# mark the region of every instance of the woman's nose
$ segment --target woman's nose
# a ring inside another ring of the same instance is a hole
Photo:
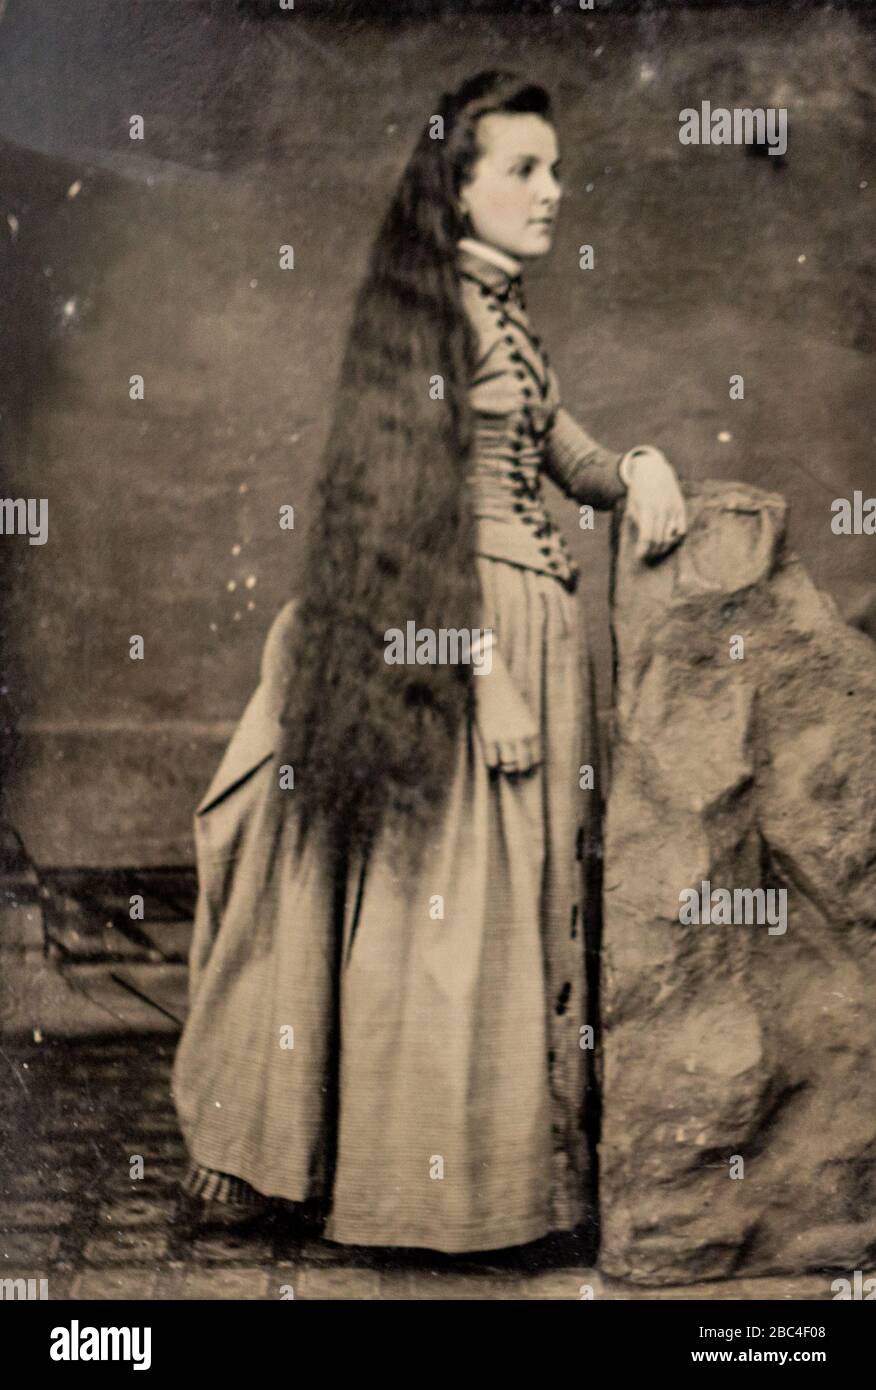
[[[539,201],[554,206],[558,203],[562,196],[562,187],[553,174],[547,172],[541,181],[538,190]]]

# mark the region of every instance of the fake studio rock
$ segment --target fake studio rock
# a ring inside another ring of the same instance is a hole
[[[876,942],[876,643],[843,622],[832,600],[818,591],[785,541],[784,499],[742,484],[708,483],[689,490],[690,532],[686,543],[656,567],[636,562],[630,521],[617,521],[612,619],[617,653],[616,727],[605,836],[601,1067],[603,1094],[600,1187],[604,1269],[611,1275],[651,1284],[834,1268],[866,1270],[876,1244]],[[787,890],[787,929],[780,936],[739,924],[679,923],[679,891],[702,880],[738,888]],[[745,636],[744,660],[729,660],[731,638]]]

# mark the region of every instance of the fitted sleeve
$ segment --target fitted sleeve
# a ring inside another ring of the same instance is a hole
[[[618,469],[623,455],[605,448],[592,439],[562,405],[557,411],[551,432],[548,437],[544,465],[546,473],[569,498],[608,511],[627,491]]]

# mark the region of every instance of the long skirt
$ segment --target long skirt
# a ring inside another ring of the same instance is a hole
[[[589,1160],[583,1104],[588,1043],[582,865],[594,827],[594,790],[582,767],[596,763],[591,680],[574,598],[549,575],[481,557],[484,625],[493,629],[504,660],[541,729],[543,762],[533,773],[514,778],[487,769],[472,729],[464,729],[439,831],[432,836],[414,877],[378,843],[367,859],[333,875],[318,836],[296,851],[295,790],[279,790],[277,752],[290,605],[277,619],[266,644],[263,677],[195,819],[199,893],[190,963],[190,1010],[175,1060],[173,1090],[181,1127],[205,1196],[251,1191],[297,1203],[321,1197],[327,1209],[326,1238],[345,1244],[418,1247],[454,1252],[511,1246],[578,1225],[588,1217]]]

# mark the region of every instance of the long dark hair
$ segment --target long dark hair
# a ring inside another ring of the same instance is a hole
[[[326,824],[331,843],[342,848],[367,848],[385,824],[401,829],[408,851],[419,845],[443,802],[459,748],[458,734],[471,708],[473,690],[470,665],[389,666],[384,660],[385,633],[412,620],[421,628],[473,628],[480,625],[474,527],[467,487],[472,431],[467,395],[474,348],[456,270],[456,242],[469,230],[456,202],[478,156],[477,121],[489,112],[534,113],[550,120],[550,99],[543,89],[506,72],[483,72],[444,97],[414,149],[375,241],[365,279],[358,293],[341,372],[332,427],[323,459],[292,641],[291,678],[283,716],[285,735],[282,758],[293,765],[302,837],[317,820]],[[431,399],[430,384],[437,375],[443,379],[443,399]]]

